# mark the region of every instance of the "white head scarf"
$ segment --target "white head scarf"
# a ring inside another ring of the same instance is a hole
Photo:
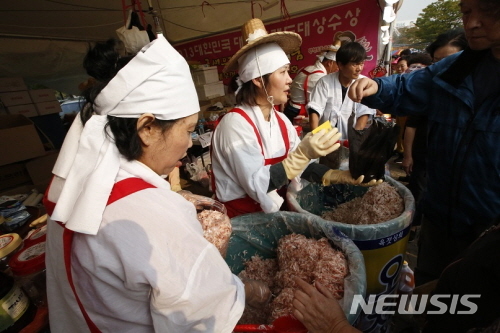
[[[332,51],[328,50],[329,51],[324,51],[320,53],[320,54],[316,56],[319,60],[322,63],[325,58],[329,60],[336,60],[336,51]]]
[[[251,80],[273,72],[283,66],[290,63],[290,61],[281,47],[276,43],[267,43],[255,47],[251,49],[245,54],[238,59],[239,75],[240,80],[245,83]]]
[[[324,55],[324,59],[325,58],[329,60],[334,60],[335,62],[336,58],[336,52],[331,51],[327,51]]]
[[[145,113],[153,113],[158,119],[173,120],[189,116],[196,113],[200,110],[197,94],[186,61],[167,41],[163,36],[159,35],[157,39],[144,47],[107,85],[96,98],[96,113],[83,126],[79,117],[76,118],[66,138],[53,171],[56,176],[66,179],[51,219],[64,223],[69,230],[88,234],[96,234],[99,228],[104,210],[120,166],[120,154],[113,140],[112,133],[105,134],[105,126],[107,122],[107,115],[125,118],[138,118]]]

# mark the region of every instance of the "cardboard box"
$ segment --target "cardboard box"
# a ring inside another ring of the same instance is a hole
[[[225,107],[224,106],[222,110],[213,110],[209,111],[208,108],[214,105],[219,102],[223,104],[224,105],[225,96],[220,96],[204,101],[200,101],[200,107],[199,118],[204,118],[208,121],[212,115],[217,115],[219,116],[228,112],[233,108],[231,107]]]
[[[22,77],[7,77],[3,78],[0,78],[0,92],[6,92],[17,91],[26,90],[28,89]]]
[[[58,151],[50,151],[43,156],[32,159],[26,163],[26,168],[32,183],[38,187],[42,187],[46,188],[50,182],[52,178],[52,170],[54,166],[58,156]]]
[[[16,92],[8,92],[0,93],[0,101],[7,107],[17,105],[21,105],[28,104],[32,103],[32,101],[28,91],[18,91]]]
[[[7,107],[8,113],[14,115],[14,114],[18,114],[23,115],[27,117],[33,117],[38,116],[38,113],[36,108],[34,104],[28,104],[24,105],[19,105]]]
[[[0,115],[0,166],[29,159],[43,155],[45,152],[42,142],[32,121],[22,115]]]
[[[54,101],[37,103],[35,104],[39,115],[44,115],[56,113],[60,113],[62,111],[60,103],[56,100]]]
[[[0,190],[4,190],[22,185],[31,183],[31,179],[26,167],[25,163],[14,163],[9,165],[0,166]]]
[[[217,103],[218,102],[222,103],[224,105],[225,100],[225,96],[219,96],[217,97],[216,97],[202,101],[200,101],[200,111],[205,111],[205,109]]]
[[[36,90],[30,90],[28,91],[33,102],[34,103],[46,102],[53,101],[57,101],[56,95],[55,94],[55,90],[51,89],[40,89]]]
[[[202,101],[210,99],[221,96],[224,96],[224,85],[222,81],[217,81],[219,82],[210,83],[195,87],[198,95],[198,99]]]
[[[210,67],[204,67],[200,69],[193,71],[192,74],[193,82],[197,85],[204,85],[204,84],[217,82],[219,81],[219,77],[218,73],[217,66],[214,66]]]

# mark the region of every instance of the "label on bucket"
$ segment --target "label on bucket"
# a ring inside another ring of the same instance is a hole
[[[402,265],[403,255],[406,249],[410,227],[410,226],[392,235],[380,239],[363,241],[353,240],[362,253],[365,260],[366,271],[367,275],[367,294],[383,294],[391,292],[395,288],[397,280],[397,272],[399,272],[399,267]],[[393,262],[395,257],[401,258],[397,263]]]
[[[353,240],[362,253],[365,261],[366,271],[367,285],[366,300],[371,295],[378,295],[391,294],[396,291],[398,284],[398,275],[402,267],[411,225],[408,227],[389,236],[380,239],[363,241]],[[379,333],[386,332],[390,321],[391,315],[374,313],[366,314],[361,312],[355,327],[365,332]]]

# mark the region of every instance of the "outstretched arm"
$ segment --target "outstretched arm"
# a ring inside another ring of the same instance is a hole
[[[377,82],[371,79],[367,78],[362,78],[355,81],[350,87],[348,93],[349,98],[355,102],[360,103],[363,98],[373,95],[378,92],[378,86]]]

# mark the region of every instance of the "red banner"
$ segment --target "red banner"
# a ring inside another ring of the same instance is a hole
[[[266,24],[266,28],[269,33],[279,31],[292,31],[301,35],[303,41],[300,50],[291,55],[291,63],[290,74],[293,78],[301,68],[315,63],[317,54],[327,46],[332,45],[337,35],[344,39],[354,40],[362,44],[366,49],[368,56],[363,72],[364,76],[377,65],[377,52],[379,29],[380,10],[376,0],[358,0],[347,4],[330,7],[316,12],[295,17],[288,20]],[[198,40],[176,45],[175,48],[189,61],[195,61],[212,66],[218,66],[219,77],[226,85],[235,72],[222,73],[222,69],[232,55],[236,53],[243,44],[241,33],[240,29],[236,31],[209,37]]]

